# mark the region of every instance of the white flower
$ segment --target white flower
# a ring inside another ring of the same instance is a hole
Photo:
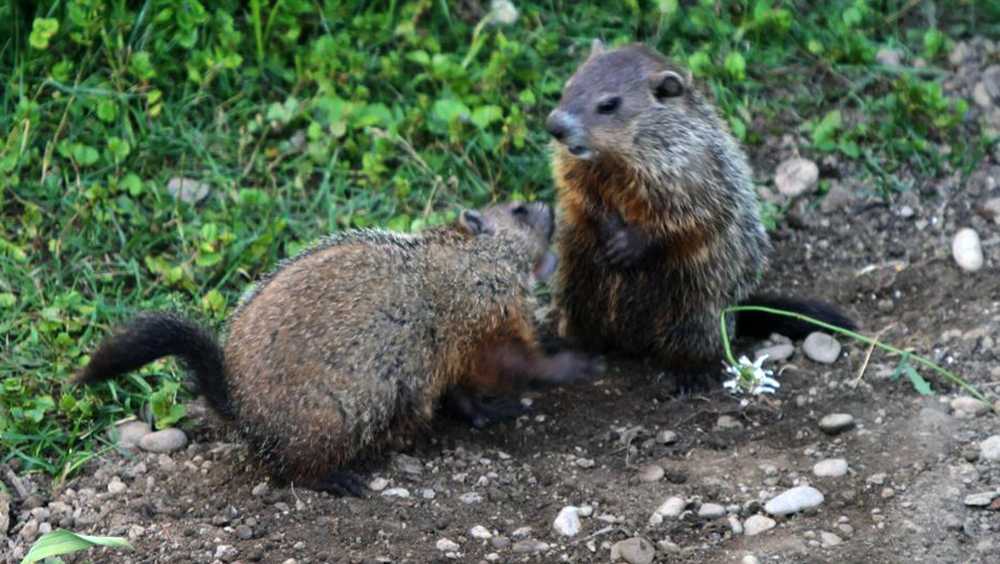
[[[773,378],[773,371],[761,367],[768,355],[763,355],[751,363],[746,356],[741,356],[736,365],[727,365],[725,370],[726,374],[732,374],[733,378],[724,382],[723,386],[732,393],[737,395],[744,394],[756,395],[768,393],[772,395],[781,384]]]
[[[490,6],[490,12],[486,18],[492,23],[503,25],[509,25],[514,23],[517,19],[519,15],[518,10],[510,0],[492,0]]]

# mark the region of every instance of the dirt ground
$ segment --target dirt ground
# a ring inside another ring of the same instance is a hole
[[[659,562],[763,562],[1000,562],[1000,502],[983,507],[966,505],[967,495],[1000,490],[1000,462],[980,457],[980,442],[1000,432],[1000,420],[992,411],[973,416],[954,410],[949,401],[962,393],[934,379],[935,396],[921,398],[905,380],[890,379],[898,360],[841,339],[845,352],[829,366],[806,359],[798,342],[793,357],[778,364],[782,387],[774,400],[743,407],[720,389],[679,399],[665,376],[630,363],[612,362],[608,374],[595,383],[531,394],[531,415],[481,431],[444,419],[406,453],[391,453],[364,473],[380,489],[359,500],[270,485],[241,445],[229,442],[213,423],[196,418],[186,426],[192,443],[172,455],[133,452],[109,454],[55,489],[34,475],[26,480],[38,493],[12,506],[8,559],[22,553],[40,525],[129,537],[136,551],[118,553],[96,550],[67,562],[345,562],[609,562],[612,544],[638,536],[650,543]],[[978,207],[1000,195],[1000,149],[995,148],[964,183],[959,173],[936,179],[915,179],[915,188],[889,203],[866,192],[858,174],[833,158],[819,162],[823,177],[834,180],[829,195],[807,197],[773,235],[776,251],[763,289],[821,298],[842,305],[870,333],[898,346],[912,348],[953,369],[994,399],[1000,392],[1000,363],[995,345],[1000,325],[1000,226]],[[818,508],[774,519],[776,526],[752,537],[739,531],[775,494],[808,483],[825,496]],[[973,227],[981,236],[987,263],[976,273],[962,272],[951,257],[951,239],[960,227]],[[778,162],[794,155],[798,139],[785,136],[753,154],[758,180],[767,182]],[[971,98],[986,59],[961,67],[947,87]],[[582,507],[581,532],[568,538],[553,530],[553,521],[565,506]],[[822,432],[817,421],[832,413],[852,414],[856,426],[834,436]],[[812,470],[817,461],[843,457],[850,468],[842,477],[817,477]],[[652,517],[671,496],[683,498],[686,509],[679,517]],[[1000,118],[999,109],[978,104],[969,118],[979,124]],[[741,343],[741,352],[752,353],[761,343]],[[720,504],[721,516],[703,504]]]

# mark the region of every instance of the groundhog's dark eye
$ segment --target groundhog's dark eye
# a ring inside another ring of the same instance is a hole
[[[607,98],[598,103],[596,109],[599,114],[610,114],[615,112],[620,107],[622,99],[616,96],[616,97]]]
[[[522,218],[527,217],[528,213],[527,207],[521,204],[519,204],[512,209],[511,212],[515,217]]]

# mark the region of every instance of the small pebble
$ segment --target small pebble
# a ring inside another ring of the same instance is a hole
[[[952,409],[957,414],[966,414],[970,416],[977,416],[985,413],[990,410],[991,406],[989,404],[972,397],[964,396],[960,396],[951,400],[950,405]]]
[[[653,464],[650,464],[640,467],[638,476],[641,482],[654,482],[658,481],[664,477],[665,473],[664,469],[661,466]]]
[[[639,537],[635,537],[614,543],[611,547],[611,558],[612,562],[623,560],[631,564],[648,564],[652,563],[655,553],[655,548],[650,542],[643,538]]]
[[[572,537],[580,533],[581,525],[578,508],[574,506],[566,506],[561,509],[553,522],[552,528],[562,536]]]
[[[677,439],[677,433],[673,431],[668,430],[664,430],[657,433],[655,438],[657,443],[664,445],[669,445],[675,443]]]
[[[741,560],[741,564],[760,564],[759,560],[756,556],[752,555],[745,555]]]
[[[389,484],[389,482],[387,479],[380,477],[374,479],[369,483],[368,487],[373,491],[384,491]]]
[[[881,64],[887,66],[900,66],[902,59],[902,55],[900,51],[890,48],[884,47],[877,50],[875,57],[876,61]]]
[[[444,552],[454,552],[460,550],[460,545],[453,541],[447,538],[442,538],[437,541],[435,545],[438,550]]]
[[[755,358],[759,358],[766,355],[768,362],[780,362],[789,359],[794,353],[795,349],[794,345],[787,343],[780,343],[770,346],[761,348],[755,351]]]
[[[164,453],[174,452],[183,448],[187,445],[188,441],[186,434],[182,430],[175,428],[170,428],[150,433],[142,437],[139,442],[139,447],[147,452]]]
[[[820,537],[821,545],[826,548],[836,546],[842,544],[842,539],[837,535],[830,532],[822,531],[819,533]]]
[[[655,514],[659,515],[664,518],[676,518],[682,513],[687,504],[686,500],[680,497],[674,496],[664,501],[656,510]]]
[[[482,525],[476,525],[469,530],[469,535],[474,538],[481,539],[488,539],[493,536],[491,532]]]
[[[792,488],[773,498],[765,504],[764,510],[770,515],[781,516],[794,513],[819,506],[824,502],[824,496],[820,491],[810,486],[803,485]]]
[[[113,495],[117,495],[122,493],[127,490],[127,486],[115,475],[109,483],[107,488],[109,493]]]
[[[596,465],[595,461],[593,459],[581,458],[576,459],[576,464],[578,467],[587,469],[592,468]]]
[[[269,486],[267,482],[262,482],[253,487],[251,492],[254,497],[263,497],[267,495],[270,490]]]
[[[245,524],[240,525],[236,526],[234,531],[236,536],[242,540],[250,540],[253,536],[253,531],[251,527]]]
[[[813,161],[802,158],[791,158],[779,164],[775,172],[774,182],[779,192],[789,197],[795,197],[815,188],[819,177],[819,168]]]
[[[715,428],[719,430],[742,429],[744,425],[734,417],[729,415],[721,415],[717,420]]]
[[[824,416],[819,422],[820,429],[826,433],[831,435],[839,433],[849,429],[853,427],[855,423],[853,415],[841,413],[835,413]]]
[[[705,519],[716,519],[722,517],[726,514],[726,509],[721,505],[713,503],[703,503],[698,511],[698,517]]]
[[[776,526],[775,520],[763,515],[758,514],[752,516],[745,520],[744,525],[744,534],[747,536],[754,536],[764,532],[773,528]]]
[[[549,549],[549,545],[547,543],[534,539],[526,539],[514,543],[511,549],[514,553],[520,553],[518,554],[543,552]]]
[[[143,421],[132,420],[121,424],[115,427],[116,440],[118,447],[128,449],[137,447],[141,438],[152,432],[150,425]]]
[[[952,254],[955,261],[962,270],[969,272],[974,272],[979,270],[983,267],[984,259],[980,237],[976,231],[970,228],[962,228],[956,234],[952,242]]]
[[[816,331],[807,336],[802,346],[804,354],[813,361],[825,364],[831,364],[836,361],[840,354],[841,350],[841,345],[836,339],[825,333]]]
[[[392,488],[386,489],[380,494],[385,497],[396,497],[404,499],[412,497],[408,489],[400,487]]]
[[[964,504],[968,506],[981,507],[990,505],[994,499],[1000,496],[1000,492],[993,491],[971,494],[965,497]]]
[[[459,496],[459,499],[461,502],[469,505],[478,503],[482,501],[482,495],[476,492],[469,492]]]
[[[847,460],[840,458],[835,459],[826,459],[819,462],[814,465],[813,470],[814,475],[821,477],[840,477],[845,475],[848,470]]]
[[[980,457],[985,460],[990,461],[1000,461],[1000,435],[993,435],[980,443]]]
[[[195,204],[207,197],[210,191],[210,184],[194,179],[183,177],[173,177],[168,180],[166,187],[167,192],[172,196],[190,204]]]

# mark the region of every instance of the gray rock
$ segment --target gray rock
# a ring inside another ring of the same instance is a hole
[[[139,442],[139,447],[147,452],[162,453],[170,453],[182,449],[187,445],[188,441],[186,434],[182,430],[175,428],[170,428],[150,433],[142,437]]]
[[[10,525],[10,510],[11,498],[9,494],[0,488],[0,536],[6,537],[6,535]]]
[[[826,459],[819,462],[814,465],[813,470],[814,475],[821,477],[841,477],[847,474],[848,469],[848,465],[846,460],[842,458],[836,458],[834,459]]]
[[[715,427],[718,430],[737,430],[743,428],[743,424],[734,417],[729,415],[722,415],[718,417]]]
[[[765,504],[764,509],[768,514],[778,516],[788,515],[793,513],[820,506],[824,501],[824,496],[820,491],[810,486],[797,486],[786,491],[773,498]]]
[[[112,433],[113,437],[118,447],[127,449],[136,448],[142,438],[152,432],[150,425],[143,421],[134,420],[125,422],[115,427]]]
[[[979,507],[989,506],[995,498],[1000,497],[1000,492],[996,491],[990,491],[988,492],[984,492],[972,494],[965,497],[964,504],[968,506]]]
[[[463,503],[469,505],[478,503],[482,501],[482,495],[476,492],[468,492],[459,496],[459,500]]]
[[[389,486],[389,482],[386,478],[379,477],[372,480],[368,485],[368,487],[370,490],[379,492],[384,490]]]
[[[965,414],[971,416],[977,416],[988,412],[991,408],[990,404],[968,396],[960,396],[951,400],[950,405],[953,410],[958,414]]]
[[[235,547],[228,545],[218,545],[216,549],[214,557],[224,562],[231,562],[235,560],[238,555],[238,551]]]
[[[755,351],[755,358],[759,358],[762,356],[767,355],[768,361],[779,362],[789,359],[794,353],[795,349],[794,345],[787,343],[780,343],[770,346],[761,348]]]
[[[687,504],[686,500],[677,496],[672,496],[666,500],[656,509],[655,514],[665,518],[675,518],[680,516]]]
[[[119,495],[127,490],[127,486],[116,476],[111,479],[111,480],[107,487],[109,493],[113,495]]]
[[[657,433],[655,439],[657,443],[665,445],[669,445],[675,443],[677,439],[677,435],[675,431],[665,430]]]
[[[423,473],[423,464],[417,458],[403,454],[398,454],[395,458],[395,465],[404,473],[412,475],[417,475]]]
[[[552,528],[562,536],[572,537],[580,533],[581,527],[579,512],[578,508],[574,506],[566,506],[561,509],[553,522]]]
[[[980,458],[990,461],[1000,461],[1000,435],[993,435],[980,443]]]
[[[476,525],[469,530],[469,535],[474,538],[481,539],[489,539],[493,537],[493,535],[488,529],[481,525]]]
[[[442,538],[437,541],[435,545],[437,550],[445,552],[454,552],[460,550],[460,545],[457,543],[447,538]]]
[[[726,515],[726,509],[721,505],[713,503],[703,503],[698,510],[698,517],[705,519],[717,519]]]
[[[253,487],[251,494],[255,497],[264,497],[269,493],[270,489],[268,482],[261,482]]]
[[[760,560],[756,556],[752,555],[745,555],[741,560],[741,564],[760,564]]]
[[[630,564],[651,564],[655,555],[655,548],[650,542],[641,537],[635,537],[614,543],[611,548],[611,558],[612,562],[619,561],[624,561]]]
[[[526,539],[514,543],[511,548],[512,552],[520,554],[534,553],[543,552],[549,549],[549,545],[547,543],[534,539]]]
[[[981,216],[988,220],[990,220],[997,224],[1000,224],[1000,197],[994,197],[986,200],[977,205],[976,210]]]
[[[727,520],[730,528],[734,535],[742,535],[744,531],[743,525],[737,515],[732,514],[727,517]]]
[[[822,531],[819,533],[821,544],[824,548],[828,548],[836,546],[842,544],[842,539],[837,535],[830,532]]]
[[[643,482],[655,482],[663,478],[665,474],[664,469],[660,466],[655,464],[649,464],[641,467],[638,474],[639,480]]]
[[[836,339],[825,333],[816,331],[807,336],[802,346],[804,354],[813,361],[825,364],[831,364],[836,361],[840,354],[841,350],[841,345]]]
[[[773,528],[776,526],[775,520],[763,515],[757,514],[746,519],[743,525],[744,527],[744,534],[747,536],[755,536]]]
[[[970,228],[963,228],[956,233],[952,241],[952,255],[957,265],[963,270],[969,272],[975,272],[981,269],[984,263],[984,257],[980,238],[977,232]]]
[[[182,177],[174,177],[169,179],[166,188],[170,195],[187,203],[194,204],[199,202],[206,198],[209,194],[210,188],[209,184],[198,180]]]
[[[253,536],[253,531],[251,527],[245,524],[242,524],[235,527],[235,531],[236,536],[242,540],[250,540]]]
[[[380,494],[385,497],[396,497],[404,499],[410,498],[411,496],[410,492],[406,488],[399,487],[393,488],[386,489]]]
[[[956,67],[960,66],[968,57],[971,52],[971,50],[967,42],[963,41],[958,41],[954,46],[948,56],[949,63]]]
[[[851,414],[835,413],[824,416],[819,422],[819,426],[822,431],[828,434],[837,434],[846,430],[853,428],[855,424],[854,418]]]
[[[813,161],[803,158],[792,158],[780,163],[776,170],[774,179],[775,185],[780,193],[792,198],[814,189],[818,183],[819,171],[817,166]]]
[[[37,520],[31,519],[24,524],[19,532],[19,537],[26,543],[32,543],[38,535],[39,524]]]

